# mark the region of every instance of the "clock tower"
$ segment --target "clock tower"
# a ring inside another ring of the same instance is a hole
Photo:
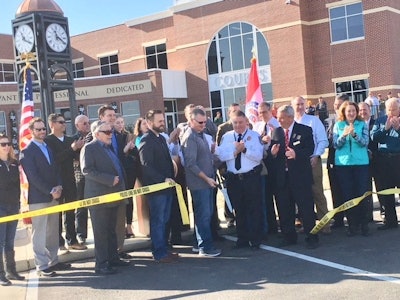
[[[42,106],[42,118],[47,121],[48,115],[55,112],[55,100],[57,92],[68,92],[70,113],[72,124],[77,112],[72,66],[71,50],[68,21],[60,7],[52,0],[25,0],[19,7],[16,13],[16,17],[12,22],[17,75],[18,75],[18,89],[20,98],[22,101],[23,89],[23,68],[28,60],[31,65],[33,85],[33,92],[40,94],[40,98]],[[76,126],[71,126],[73,132]]]

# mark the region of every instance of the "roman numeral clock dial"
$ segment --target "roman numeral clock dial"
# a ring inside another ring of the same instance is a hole
[[[28,25],[22,25],[17,28],[17,29],[15,33],[14,42],[15,40],[15,46],[19,53],[28,53],[33,49],[34,43],[34,34],[32,28]]]
[[[46,32],[46,40],[48,45],[53,51],[57,52],[61,52],[65,50],[67,48],[68,44],[68,37],[66,32],[64,28],[60,25],[56,23],[52,23],[47,27]]]

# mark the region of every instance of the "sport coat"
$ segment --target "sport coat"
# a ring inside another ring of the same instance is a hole
[[[142,185],[150,185],[165,182],[165,178],[174,178],[174,170],[172,160],[165,138],[161,135],[158,138],[151,129],[142,137],[139,147],[139,153],[140,159],[142,166]]]
[[[312,170],[310,160],[310,158],[314,150],[314,144],[312,132],[312,128],[295,122],[291,133],[290,134],[289,147],[295,150],[296,155],[296,159],[287,159],[285,155],[285,136],[284,129],[281,127],[275,128],[272,133],[270,150],[274,144],[281,144],[277,155],[273,159],[272,164],[273,172],[275,172],[277,188],[281,188],[285,186],[286,180],[289,180],[290,186],[302,188],[301,186],[313,184]],[[288,176],[286,176],[286,167],[288,172]],[[271,154],[269,149],[269,156]]]
[[[123,171],[124,178],[120,178],[119,182],[115,187],[113,184],[115,176],[119,176],[118,171],[107,151],[100,141],[95,140],[85,145],[82,149],[80,155],[80,164],[82,173],[85,177],[85,181],[84,194],[85,198],[93,197],[105,194],[121,191],[125,189],[125,173],[121,165],[122,173]],[[106,206],[115,206],[119,204],[119,202],[113,202]],[[93,206],[93,208],[97,208],[99,206]]]
[[[53,187],[63,184],[62,183],[59,170],[55,162],[53,154],[50,148],[47,148],[50,159],[50,164],[46,157],[38,146],[33,142],[31,142],[26,149],[22,150],[20,162],[27,177],[29,183],[28,196],[28,204],[46,203],[52,201],[52,196],[50,193]]]

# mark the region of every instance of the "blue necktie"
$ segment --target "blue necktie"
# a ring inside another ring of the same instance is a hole
[[[237,170],[241,169],[241,152],[239,152],[236,157],[235,160],[235,169]],[[238,134],[238,138],[237,142],[240,142],[242,139],[242,134]]]

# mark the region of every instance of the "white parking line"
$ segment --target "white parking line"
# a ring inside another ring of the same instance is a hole
[[[314,263],[322,265],[336,269],[344,271],[358,275],[372,278],[383,281],[392,282],[390,283],[400,284],[400,279],[398,278],[387,276],[380,274],[371,272],[356,268],[332,262],[325,260],[294,252],[282,249],[264,245],[262,244],[260,248],[267,251],[278,253],[284,255],[293,257]],[[235,241],[238,239],[232,236],[224,235],[225,238],[231,241]]]
[[[38,300],[38,294],[39,282],[39,278],[37,274],[36,270],[31,270],[29,273],[28,281],[27,286],[26,300]]]

